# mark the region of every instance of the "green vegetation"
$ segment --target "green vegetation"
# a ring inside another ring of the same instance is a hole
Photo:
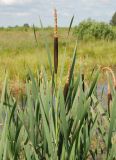
[[[101,106],[101,105],[97,96],[97,84],[100,72],[99,70],[93,73],[90,80],[90,83],[85,85],[84,90],[82,85],[86,82],[81,78],[81,72],[77,74],[74,79],[74,70],[75,64],[77,47],[75,50],[73,56],[72,64],[70,68],[68,77],[70,77],[66,83],[67,88],[64,89],[64,83],[62,82],[64,66],[65,59],[62,58],[62,65],[60,77],[60,82],[61,83],[57,82],[58,75],[54,75],[52,71],[49,81],[45,69],[39,69],[38,74],[35,78],[29,69],[29,76],[25,83],[26,92],[24,96],[21,96],[19,102],[14,98],[8,88],[7,77],[4,83],[4,85],[0,103],[0,121],[1,125],[0,140],[0,159],[2,160],[6,159],[19,160],[27,160],[31,159],[36,160],[41,159],[39,160],[48,159],[72,160],[79,159],[77,160],[101,159],[112,160],[116,158],[116,92],[112,80],[110,84],[112,98],[112,102],[110,104],[110,110],[107,110],[106,106]]]
[[[3,72],[3,68],[9,72],[10,77],[13,81],[13,85],[18,80],[20,84],[23,79],[23,85],[22,90],[13,96],[12,88],[9,87],[8,82],[9,78],[6,74],[2,91],[0,103],[0,160],[44,160],[53,159],[60,160],[79,160],[102,159],[111,160],[116,159],[116,78],[114,73],[110,67],[103,67],[103,64],[114,64],[109,62],[108,55],[105,54],[105,59],[101,58],[101,62],[99,57],[108,50],[113,54],[115,53],[116,41],[79,41],[76,36],[72,35],[66,34],[66,28],[62,29],[59,29],[59,35],[57,38],[57,13],[55,19],[56,25],[54,39],[54,58],[52,54],[53,52],[53,36],[51,28],[42,30],[38,29],[38,32],[32,32],[32,28],[26,26],[26,30],[21,31],[11,30],[7,31],[5,30],[0,32],[4,36],[0,39],[1,47],[1,75],[4,76]],[[102,90],[102,94],[98,95],[98,83],[100,75],[106,71],[108,83],[107,92],[107,101],[105,100],[101,105],[101,97],[103,101],[106,94],[106,91]],[[93,69],[88,79],[86,79],[88,67]],[[108,49],[101,54],[103,47]],[[59,54],[58,51],[58,38],[60,39],[59,48]],[[57,70],[57,62],[59,62],[58,73]],[[115,58],[110,60],[115,63]],[[88,47],[93,50],[87,50]],[[71,24],[68,31],[70,32]],[[53,65],[53,58],[54,60],[54,68]]]
[[[46,28],[43,30],[36,28],[37,39],[38,41],[38,46],[37,44],[34,37],[33,29],[29,27],[27,31],[26,32],[24,28],[25,27],[18,27],[14,28],[6,29],[0,31],[0,82],[2,83],[6,70],[9,74],[9,75],[11,82],[15,86],[19,85],[19,79],[23,83],[27,74],[27,67],[29,66],[35,74],[37,73],[37,69],[38,65],[41,66],[45,66],[46,70],[48,67],[48,62],[46,52],[44,37],[48,37],[45,39],[49,42],[48,43],[53,61],[53,28]],[[114,66],[115,68],[116,60],[116,41],[96,40],[82,41],[78,40],[78,50],[77,54],[76,71],[78,71],[83,62],[83,64],[85,67],[85,73],[89,74],[91,69],[96,65],[109,66]],[[66,68],[70,65],[70,61],[72,56],[72,52],[74,48],[77,37],[76,35],[70,34],[69,38],[67,40],[67,35],[68,29],[66,28],[59,28],[58,32],[59,34],[59,67],[58,71],[59,73],[61,67],[62,61],[62,57],[65,49],[64,49],[67,42],[67,51],[65,69],[65,73],[64,78],[66,75]]]
[[[116,13],[115,11],[114,15],[113,15],[110,23],[112,24],[110,25],[116,26]]]
[[[75,34],[77,35],[78,39],[85,40],[91,40],[89,39],[94,40],[92,39],[99,40],[115,40],[116,38],[116,33],[112,26],[108,24],[106,24],[103,22],[98,22],[91,20],[86,20],[88,21],[84,21],[79,24],[80,25],[76,27],[74,33]]]

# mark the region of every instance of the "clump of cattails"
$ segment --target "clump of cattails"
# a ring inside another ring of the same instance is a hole
[[[70,82],[69,83],[71,76],[70,78],[71,74],[71,66],[69,66],[67,79],[64,87],[64,98],[66,102],[66,100],[69,88]]]
[[[116,90],[116,79],[115,75],[113,71],[110,67],[103,67],[102,70],[105,71],[110,72],[112,76],[113,80],[113,82],[115,90]],[[110,115],[110,103],[112,100],[112,96],[109,82],[108,80],[108,90],[107,94],[108,100],[108,109]]]
[[[58,66],[58,33],[57,20],[57,11],[58,10],[54,9],[54,24],[55,22],[54,29],[54,70],[55,74],[57,74]]]

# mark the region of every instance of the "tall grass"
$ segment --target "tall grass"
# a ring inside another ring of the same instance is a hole
[[[44,65],[47,69],[48,67],[48,61],[47,59],[45,46],[43,37],[47,37],[49,48],[52,54],[51,55],[53,61],[54,50],[53,49],[53,28],[49,28],[51,29],[44,29],[42,32],[42,29],[37,30],[37,36],[38,46],[36,45],[33,32],[32,30],[27,31],[29,32],[17,31],[13,31],[13,28],[9,31],[0,31],[0,45],[1,43],[0,52],[0,83],[2,83],[4,78],[4,70],[6,69],[9,73],[10,79],[14,82],[18,82],[19,78],[23,83],[27,73],[25,66],[30,66],[30,67],[35,74],[37,71],[37,65]],[[84,67],[85,72],[89,74],[91,71],[94,65],[111,66],[115,66],[116,62],[116,41],[112,41],[106,42],[108,41],[99,40],[101,41],[84,41],[78,42],[78,60],[76,64],[77,71],[81,64],[81,61],[85,58],[84,64],[85,68]],[[58,72],[59,72],[62,65],[62,59],[64,51],[65,43],[67,43],[67,50],[65,68],[65,75],[64,79],[65,79],[67,72],[67,67],[68,67],[71,60],[73,50],[75,45],[76,37],[72,36],[72,31],[69,36],[70,37],[68,40],[67,36],[68,28],[62,29],[64,28],[60,28],[58,29],[59,43],[59,67]]]
[[[58,33],[57,29],[58,31],[57,24],[57,12],[55,8],[54,10],[54,19],[55,23],[54,32],[54,68],[55,74],[57,74],[58,64],[58,36],[57,31]]]

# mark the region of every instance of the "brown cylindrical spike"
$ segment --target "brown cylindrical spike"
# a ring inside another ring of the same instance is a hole
[[[54,9],[54,37],[59,37],[57,35],[58,31],[57,22],[57,11],[58,10]]]
[[[108,83],[108,112],[110,116],[110,103],[112,100],[112,95],[111,94],[109,82]]]
[[[82,85],[83,93],[85,91],[85,87],[84,78],[84,74],[80,75],[82,76]]]
[[[102,70],[104,71],[105,70],[111,73],[112,77],[115,90],[116,90],[116,79],[115,75],[113,71],[110,67],[103,67]],[[110,88],[110,85],[108,81],[108,91],[107,95],[108,99],[108,107],[109,117],[110,115],[110,104],[112,100],[112,96]]]
[[[58,66],[58,37],[54,37],[54,68],[55,74],[57,74]]]
[[[58,30],[57,27],[58,29],[57,24],[57,12],[55,8],[54,10],[54,24],[55,22],[54,29],[54,68],[55,74],[57,74],[58,64],[58,35],[57,34]]]

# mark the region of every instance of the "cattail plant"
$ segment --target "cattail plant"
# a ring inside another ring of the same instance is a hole
[[[58,34],[57,20],[57,11],[58,10],[54,9],[54,68],[55,74],[57,74],[58,66],[58,35],[57,32]]]
[[[108,90],[107,94],[108,100],[108,112],[110,116],[110,103],[112,100],[112,96],[110,88],[110,85],[108,81]]]
[[[113,71],[110,67],[103,67],[102,70],[105,71],[110,72],[112,76],[113,82],[113,84],[116,91],[116,79],[115,75]],[[108,80],[108,89],[107,93],[108,101],[108,111],[110,115],[110,103],[112,100],[112,96],[109,82]]]
[[[110,67],[103,67],[102,70],[104,71],[105,70],[111,73],[112,77],[115,90],[116,90],[116,79],[115,75],[113,71]]]

